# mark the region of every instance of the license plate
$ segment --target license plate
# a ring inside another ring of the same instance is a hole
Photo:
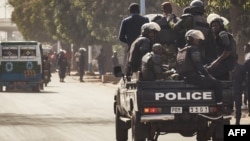
[[[171,107],[171,113],[182,113],[182,107]]]
[[[209,107],[207,106],[195,106],[193,107],[189,107],[189,112],[192,113],[209,113]]]

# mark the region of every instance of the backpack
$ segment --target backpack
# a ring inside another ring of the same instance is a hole
[[[195,70],[193,66],[193,63],[190,56],[189,50],[191,47],[192,46],[189,46],[185,47],[179,50],[177,54],[177,69],[178,73],[183,74],[191,72],[194,72]]]

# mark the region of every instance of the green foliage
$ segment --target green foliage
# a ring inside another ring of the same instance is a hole
[[[77,46],[105,43],[116,44],[120,43],[117,36],[119,31],[121,20],[129,15],[128,7],[130,3],[135,2],[140,3],[140,0],[123,0],[125,1],[117,0],[9,0],[10,5],[14,8],[12,15],[12,21],[16,24],[26,40],[35,40],[48,42],[52,42],[58,40],[69,43],[73,43]],[[221,1],[215,0],[203,0],[205,5],[206,15],[212,12],[219,13],[230,20],[229,9],[232,5],[234,5],[242,8],[242,16],[238,17],[239,23],[244,34],[250,37],[250,30],[249,26],[250,20],[249,14],[250,4],[250,0],[225,0]],[[161,3],[164,1],[146,0],[146,13],[161,13]],[[192,0],[170,0],[171,2],[183,7],[187,7]]]

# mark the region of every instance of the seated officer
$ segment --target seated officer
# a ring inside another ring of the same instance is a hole
[[[142,78],[141,80],[145,81],[149,81],[167,79],[178,79],[178,74],[176,74],[174,70],[169,70],[169,67],[166,67],[166,65],[164,65],[165,53],[164,49],[162,45],[158,43],[155,43],[152,48],[152,51],[144,55],[142,59],[141,72]]]
[[[204,36],[202,32],[198,30],[189,30],[185,35],[186,40],[187,44],[184,48],[179,50],[177,54],[177,69],[179,73],[186,83],[193,84],[203,88],[213,89],[215,94],[215,99],[218,105],[220,105],[219,108],[222,108],[222,87],[220,81],[217,80],[211,75],[208,72],[204,67],[201,60],[201,56],[198,48],[199,42],[200,40],[204,40]]]
[[[154,80],[163,78],[162,75],[163,74],[162,63],[163,60],[162,56],[164,52],[162,45],[158,43],[155,43],[152,48],[152,51],[144,55],[142,59],[141,72],[142,76],[142,80],[147,81],[152,81]]]
[[[127,75],[127,80],[130,81],[130,79],[134,72],[136,75],[136,73],[141,70],[141,61],[143,56],[147,53],[152,51],[152,46],[155,42],[155,38],[158,33],[160,30],[160,26],[157,24],[153,22],[149,22],[142,25],[141,30],[141,34],[132,44],[130,49],[130,53],[128,61],[128,65],[130,72],[127,72],[126,77]]]

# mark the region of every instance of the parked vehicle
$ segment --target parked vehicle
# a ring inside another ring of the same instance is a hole
[[[42,68],[42,47],[41,43],[34,41],[3,41],[5,42],[0,42],[0,91],[2,91],[4,86],[6,91],[11,90],[22,89],[26,89],[30,88],[34,91],[38,92],[43,89]]]

